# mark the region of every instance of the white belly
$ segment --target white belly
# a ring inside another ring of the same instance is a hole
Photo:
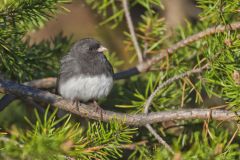
[[[69,79],[69,80],[63,83],[59,86],[59,91],[62,96],[68,99],[75,100],[73,99],[77,99],[83,102],[86,102],[93,99],[98,99],[107,96],[111,90],[113,85],[113,81],[112,77],[108,77],[104,75],[92,76],[82,76],[84,75],[77,77]]]

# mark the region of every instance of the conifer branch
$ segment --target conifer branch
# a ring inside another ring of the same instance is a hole
[[[170,111],[165,111],[146,114],[126,114],[109,111],[105,111],[102,118],[100,113],[96,112],[95,107],[92,105],[81,104],[78,108],[69,100],[67,100],[61,97],[51,93],[47,91],[43,91],[38,89],[23,85],[10,81],[0,80],[0,93],[9,93],[22,98],[25,97],[30,97],[37,102],[43,102],[57,107],[77,115],[91,119],[99,120],[103,121],[108,122],[114,119],[121,121],[126,124],[129,125],[139,126],[143,126],[147,124],[151,124],[160,122],[176,120],[204,119],[209,119],[223,121],[234,121],[239,120],[240,112],[234,112],[225,110],[215,109],[217,110],[209,109],[186,109]]]
[[[142,73],[147,71],[155,64],[170,54],[172,54],[177,50],[186,46],[194,42],[203,38],[217,33],[221,33],[227,31],[235,30],[240,29],[240,22],[234,22],[229,24],[222,26],[224,25],[214,26],[216,27],[211,27],[205,30],[188,37],[174,44],[170,47],[166,49],[161,50],[158,54],[159,55],[153,56],[154,57],[148,59],[142,63],[138,64],[136,67],[139,73]]]

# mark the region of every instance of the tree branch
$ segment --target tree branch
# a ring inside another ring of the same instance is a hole
[[[46,89],[55,87],[56,85],[56,78],[52,77],[47,77],[49,78],[38,79],[40,80],[35,80],[23,83],[25,85],[30,86],[36,88]],[[3,96],[0,100],[0,112],[13,101],[18,98],[14,95],[10,94],[7,94]],[[35,102],[30,102],[33,103]]]
[[[100,120],[107,122],[115,119],[124,123],[128,125],[142,126],[147,124],[151,124],[161,122],[175,120],[179,120],[202,119],[208,119],[210,118],[214,120],[218,120],[222,121],[229,120],[234,121],[239,119],[240,112],[237,113],[225,110],[198,109],[187,109],[172,111],[165,111],[146,114],[135,114],[137,115],[119,113],[110,111],[105,111],[102,118],[100,113],[96,112],[94,106],[90,105],[81,104],[78,108],[69,100],[67,100],[61,97],[51,93],[47,91],[43,91],[38,89],[8,81],[0,80],[0,93],[7,93],[15,95],[21,97],[30,97],[34,100],[38,102],[42,102],[47,103],[77,115],[91,119]]]
[[[134,28],[131,17],[129,10],[128,4],[128,0],[122,0],[123,7],[125,15],[127,22],[128,27],[130,32],[132,41],[134,45],[138,58],[139,63],[143,62],[143,56],[139,45],[138,42],[134,29]]]

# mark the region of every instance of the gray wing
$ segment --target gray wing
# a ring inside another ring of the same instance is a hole
[[[58,92],[59,90],[59,85],[61,85],[61,82],[65,82],[67,80],[71,77],[74,76],[74,72],[72,68],[73,64],[74,66],[75,60],[71,55],[68,54],[66,55],[61,59],[60,64],[60,71],[58,75],[57,82],[56,93],[60,93]]]
[[[106,64],[107,62],[106,66],[107,64],[107,69],[108,71],[111,75],[112,77],[114,73],[113,68],[111,64],[107,59],[105,56],[106,59]]]
[[[109,75],[113,76],[114,73],[113,68],[111,64],[108,60],[104,54],[101,54],[100,56],[100,60],[104,65],[103,64],[104,68],[104,72],[108,74]]]

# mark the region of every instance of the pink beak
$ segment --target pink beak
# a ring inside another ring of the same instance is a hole
[[[98,52],[102,52],[107,51],[107,48],[106,48],[102,46],[100,46],[97,50]]]

